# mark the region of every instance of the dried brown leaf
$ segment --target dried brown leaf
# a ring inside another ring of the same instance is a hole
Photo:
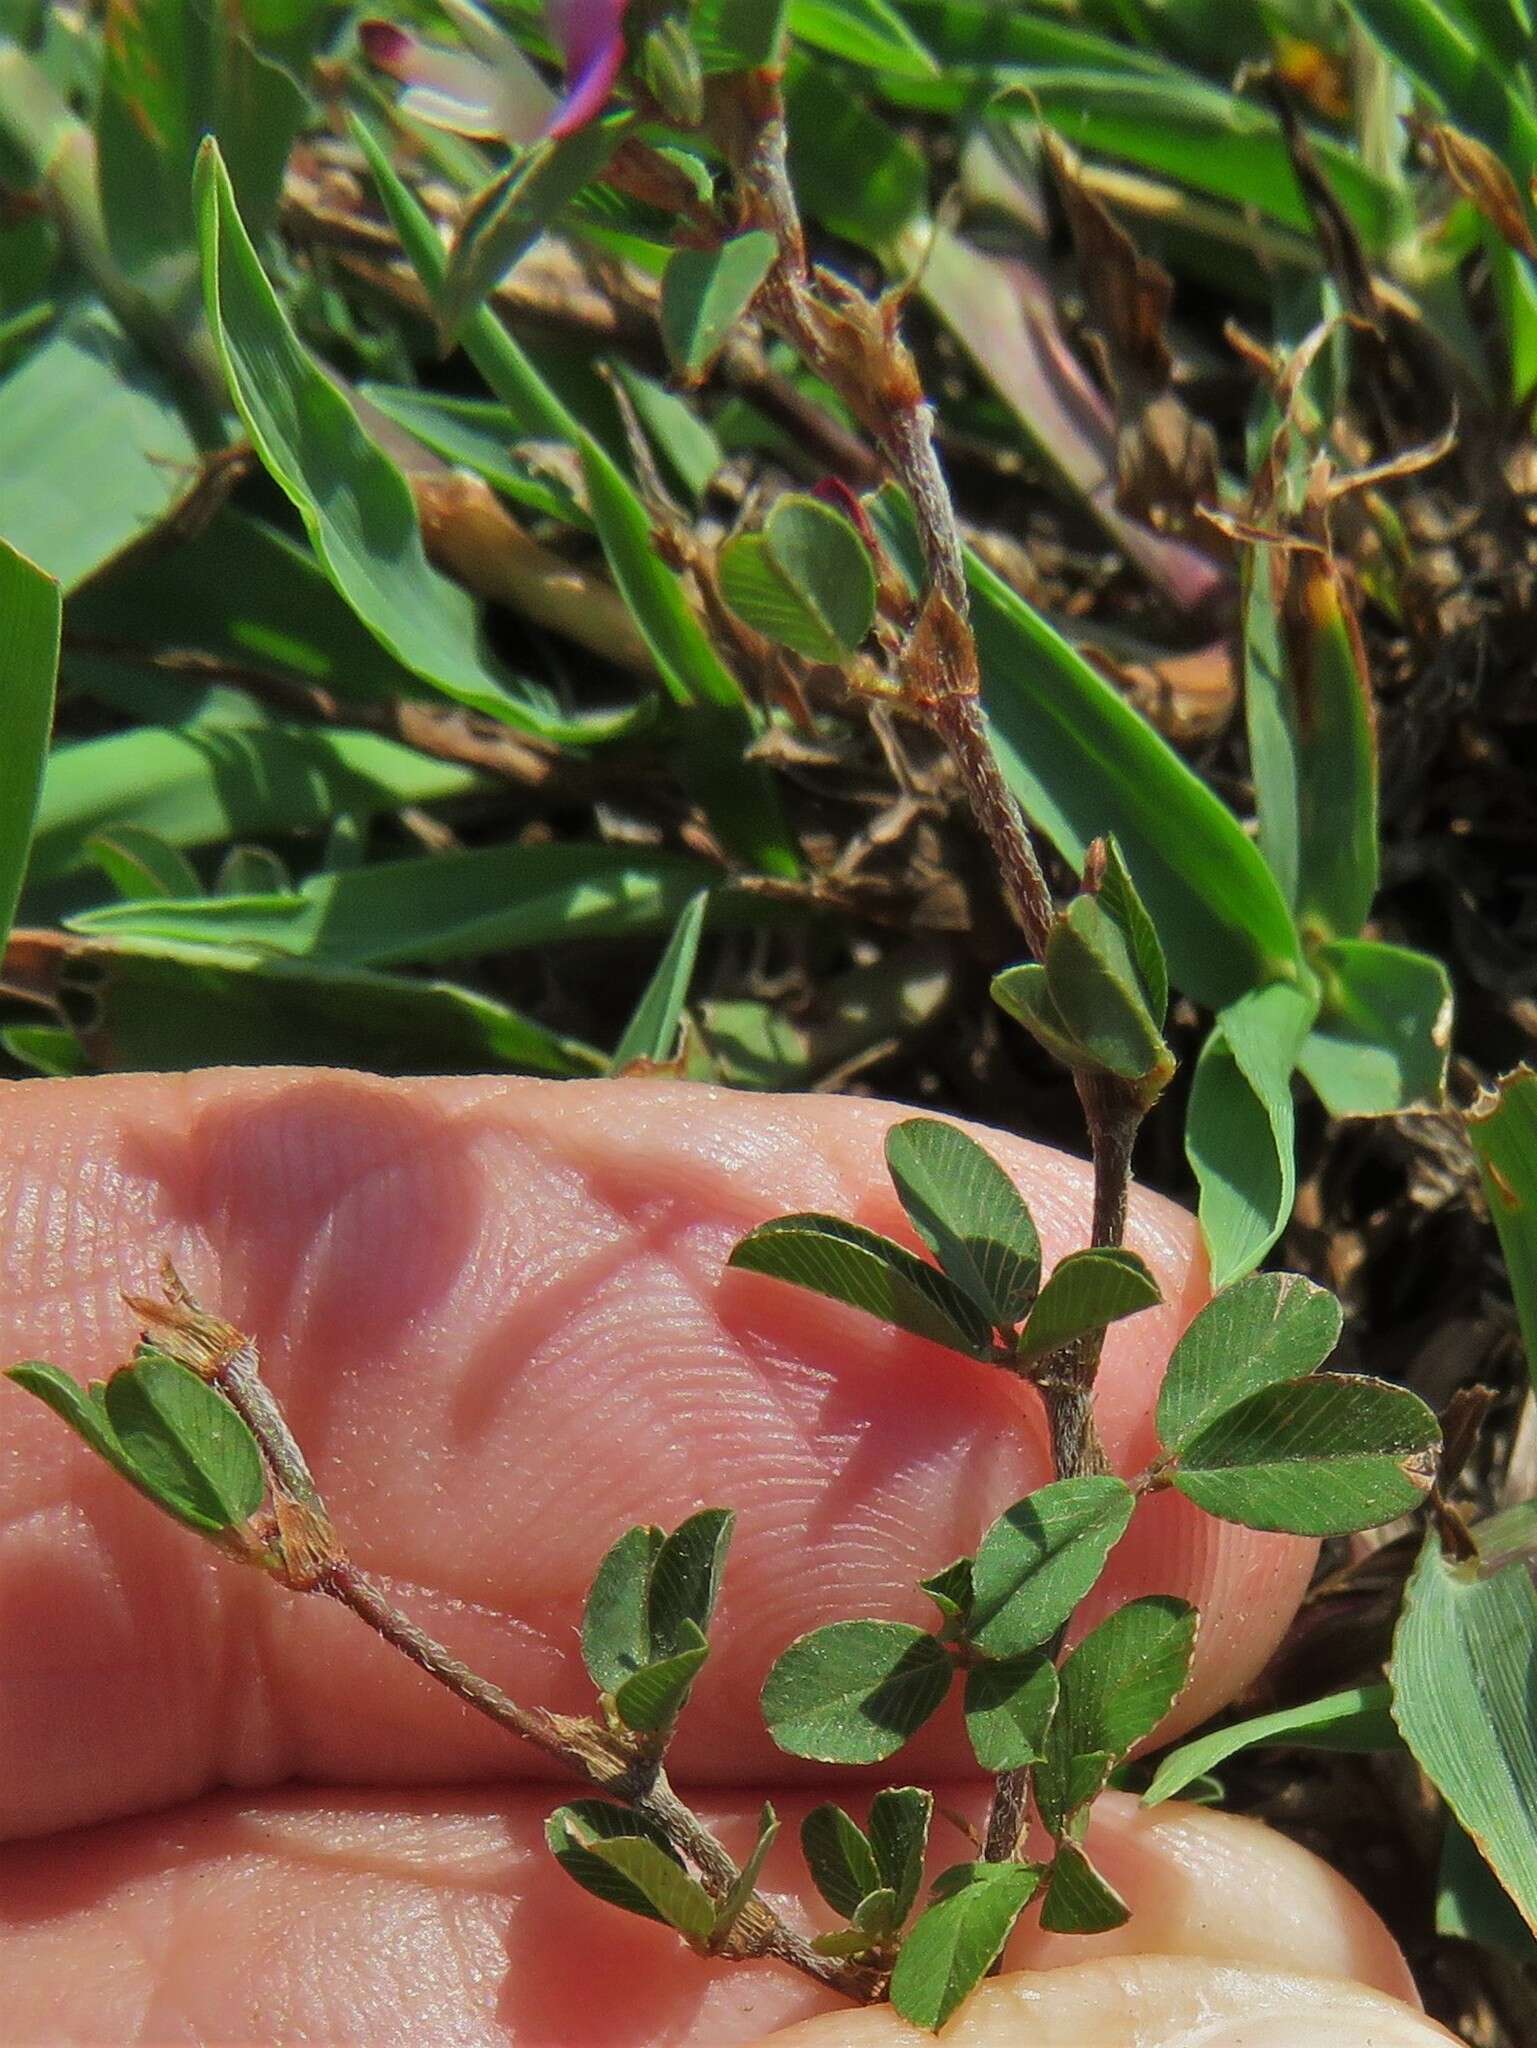
[[[1403,118],[1411,133],[1431,150],[1438,164],[1456,190],[1466,197],[1507,243],[1537,261],[1537,245],[1518,187],[1503,163],[1485,144],[1445,123],[1410,114]]]

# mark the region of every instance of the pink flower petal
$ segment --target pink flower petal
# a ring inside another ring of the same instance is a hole
[[[568,92],[546,132],[554,139],[568,135],[594,119],[608,99],[625,53],[622,20],[629,0],[546,0],[546,17],[552,34],[561,47],[565,58]]]
[[[393,23],[376,19],[365,21],[358,32],[368,61],[409,88],[400,102],[405,110],[431,125],[474,138],[526,144],[540,136],[554,104],[554,97],[513,41],[465,0],[445,0],[445,7],[464,35],[468,50],[451,50],[423,41]]]

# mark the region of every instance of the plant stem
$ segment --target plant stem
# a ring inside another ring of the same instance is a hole
[[[522,1707],[494,1683],[480,1677],[393,1605],[378,1585],[346,1559],[326,1570],[315,1588],[344,1605],[400,1653],[459,1700],[542,1751],[659,1827],[675,1849],[695,1866],[706,1888],[718,1900],[724,1899],[740,1877],[739,1867],[709,1830],[675,1793],[659,1763],[636,1752],[632,1743],[609,1733],[593,1720]],[[883,1974],[850,1960],[821,1956],[758,1897],[738,1923],[745,1937],[730,1952],[773,1957],[851,1998],[866,2002],[879,1994]]]
[[[769,321],[835,389],[880,442],[911,503],[928,583],[915,625],[900,658],[904,703],[933,729],[957,767],[973,814],[995,859],[1003,893],[1035,959],[1044,964],[1054,916],[1050,891],[1021,813],[989,742],[981,706],[980,667],[970,616],[964,550],[952,500],[934,447],[933,418],[910,353],[899,336],[890,299],[873,303],[810,264],[786,161],[786,131],[777,81],[765,72],[744,90],[722,135],[746,219],[774,234],[780,253],[761,300]],[[1074,1077],[1088,1127],[1094,1167],[1092,1247],[1118,1247],[1124,1237],[1133,1143],[1143,1110],[1132,1091],[1113,1077],[1079,1069]],[[1032,1375],[1046,1407],[1054,1472],[1059,1479],[1103,1473],[1109,1468],[1094,1416],[1093,1389],[1103,1343],[1102,1330],[1046,1358]],[[1015,1857],[1028,1813],[1030,1772],[1022,1769],[997,1776],[983,1853],[992,1862]]]

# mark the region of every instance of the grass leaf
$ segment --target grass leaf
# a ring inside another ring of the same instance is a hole
[[[4,951],[27,867],[40,801],[52,727],[62,614],[59,584],[10,546],[0,541],[0,682],[5,692],[5,739],[0,751],[0,956]]]
[[[1467,1116],[1467,1132],[1478,1161],[1486,1196],[1510,1278],[1530,1374],[1537,1385],[1537,1073],[1523,1066],[1502,1079],[1493,1093],[1482,1096]]]
[[[1501,1882],[1529,1928],[1537,1932],[1537,1648],[1537,1593],[1524,1557],[1494,1569],[1480,1560],[1457,1564],[1442,1557],[1436,1531],[1430,1530],[1409,1584],[1395,1635],[1391,1668],[1394,1718],[1410,1749]]]
[[[618,1075],[634,1062],[664,1064],[675,1055],[709,899],[709,891],[700,891],[685,905],[657,967],[627,1025],[611,1059],[609,1071]]]
[[[1258,1745],[1368,1753],[1394,1746],[1398,1736],[1389,1712],[1390,1688],[1380,1684],[1358,1686],[1303,1704],[1243,1720],[1186,1742],[1163,1757],[1141,1800],[1148,1807],[1175,1796],[1230,1757]]]

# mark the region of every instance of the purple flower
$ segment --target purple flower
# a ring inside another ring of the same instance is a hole
[[[556,138],[573,132],[597,117],[609,97],[626,51],[622,25],[629,0],[545,0],[546,21],[563,52],[566,70],[567,95],[547,132]]]
[[[401,105],[429,124],[480,139],[499,139],[521,147],[546,136],[557,140],[587,125],[603,110],[626,52],[622,23],[629,0],[545,0],[549,30],[563,53],[568,91],[559,102],[511,37],[469,0],[440,0],[445,12],[459,29],[464,49],[451,51],[422,41],[409,31],[382,19],[366,20],[359,33],[368,60],[406,86]]]

